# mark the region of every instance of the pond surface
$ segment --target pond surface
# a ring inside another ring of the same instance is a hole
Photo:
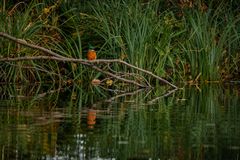
[[[30,159],[34,160],[41,159],[56,159],[61,160],[74,159],[102,159],[119,159],[123,160],[128,159],[159,159],[164,160],[211,159],[218,159],[235,160],[240,159],[240,95],[239,86],[229,86],[210,85],[184,88],[173,93],[168,96],[163,96],[167,88],[161,88],[151,91],[140,90],[126,95],[106,94],[94,88],[83,89],[80,87],[73,87],[56,89],[56,87],[42,86],[10,86],[2,85],[0,88],[0,153],[1,151],[0,159],[4,160],[13,159],[17,160],[22,159]]]

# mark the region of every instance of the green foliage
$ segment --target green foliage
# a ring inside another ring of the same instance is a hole
[[[5,32],[16,37],[23,39],[27,41],[35,41],[36,44],[40,41],[38,34],[43,25],[42,21],[37,18],[33,11],[41,8],[42,4],[38,4],[32,3],[27,6],[23,3],[19,3],[12,7],[11,10],[3,10],[0,16],[0,31]],[[1,64],[0,66],[3,72],[0,77],[0,81],[15,81],[13,82],[22,81],[26,81],[30,75],[31,79],[36,79],[38,74],[38,70],[34,69],[35,65],[33,62],[17,62],[15,63],[9,63]],[[32,55],[33,53],[28,51],[29,49],[5,40],[1,39],[0,40],[1,45],[0,52],[1,57],[16,57],[28,55]],[[30,68],[29,70],[25,68]]]
[[[145,6],[141,5],[138,1],[124,1],[111,0],[103,2],[98,2],[91,5],[94,11],[94,16],[100,21],[96,25],[94,29],[106,42],[104,50],[107,56],[115,58],[121,58],[121,56],[126,55],[128,61],[132,63],[141,67],[146,66],[146,58],[149,50],[155,46],[151,43],[155,40],[156,36],[154,34],[156,30],[159,26],[158,19],[153,17],[157,17],[157,8],[158,4],[155,2]]]
[[[207,12],[203,12],[199,10],[191,10],[185,13],[185,21],[186,29],[188,32],[185,43],[180,43],[183,49],[184,54],[190,66],[191,75],[193,79],[200,75],[201,75],[201,80],[208,80],[206,81],[218,80],[220,79],[221,69],[221,64],[224,60],[224,56],[228,55],[232,55],[237,52],[235,45],[239,43],[239,34],[236,30],[236,26],[239,22],[239,18],[234,20],[232,16],[233,12],[225,6],[219,5],[214,11],[209,8]],[[228,17],[224,16],[226,12],[229,12]]]

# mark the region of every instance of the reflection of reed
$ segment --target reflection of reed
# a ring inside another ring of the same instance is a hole
[[[160,99],[168,96],[172,94],[178,90],[179,89],[175,89],[168,91],[164,94],[153,99],[147,102],[147,104],[152,104],[156,102],[156,101]]]
[[[6,99],[8,100],[9,98],[24,99],[31,99],[34,94],[38,91],[41,86],[40,84],[23,85],[15,84],[2,84],[4,85],[0,85],[0,94],[1,92],[0,98],[1,100]]]
[[[147,89],[140,89],[130,92],[125,93],[116,95],[117,96],[112,97],[109,99],[105,100],[106,102],[110,102],[121,97],[130,96],[135,95],[140,92],[145,90]]]
[[[0,115],[1,119],[4,118],[6,122],[1,122],[0,127],[1,125],[0,138],[0,148],[3,146],[7,146],[5,151],[2,152],[2,158],[7,159],[19,159],[27,159],[33,155],[36,157],[41,154],[46,155],[50,155],[52,156],[56,154],[57,141],[58,137],[58,133],[59,125],[63,120],[66,116],[65,114],[59,111],[47,112],[42,113],[43,111],[41,105],[37,110],[35,105],[31,107],[33,108],[26,110],[20,110],[16,108],[8,108],[4,110],[1,110]],[[24,157],[18,157],[24,155]],[[17,141],[17,143],[14,142]]]
[[[0,99],[3,99],[16,98],[16,100],[36,100],[44,97],[50,94],[57,93],[59,93],[62,89],[63,88],[51,89],[50,89],[44,92],[40,93],[43,89],[44,88],[41,84],[37,84],[23,85],[14,84],[12,85],[0,85],[0,91],[2,94],[0,95]],[[52,86],[49,86],[49,88],[52,88]]]
[[[198,92],[193,88],[188,89],[187,95],[186,99],[188,99],[189,106],[186,111],[186,124],[192,127],[188,132],[189,133],[187,139],[190,139],[192,145],[197,152],[201,152],[203,155],[203,157],[210,156],[217,157],[215,156],[223,157],[234,152],[229,146],[236,146],[240,149],[240,127],[236,123],[240,121],[239,114],[239,110],[236,109],[239,103],[239,97],[231,93],[229,89],[226,90],[222,88],[222,86],[216,84],[214,85],[201,85],[201,92]],[[222,159],[235,159],[233,158],[219,158]],[[233,127],[235,129],[230,129]],[[225,153],[221,152],[224,151]]]

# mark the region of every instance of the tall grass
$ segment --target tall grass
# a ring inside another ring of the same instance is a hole
[[[81,38],[80,34],[78,30],[73,34],[75,35],[68,35],[62,32],[61,31],[61,36],[63,41],[61,43],[57,42],[53,42],[49,43],[50,48],[51,48],[56,52],[66,57],[77,58],[81,58],[85,59],[86,55],[82,51],[82,47]],[[69,79],[70,78],[73,80],[78,80],[82,81],[82,80],[87,78],[90,72],[87,73],[87,70],[83,66],[76,63],[59,63],[59,67],[65,77],[65,79]]]
[[[34,1],[28,4],[24,3],[18,3],[13,6],[10,6],[1,16],[0,27],[0,31],[5,32],[15,37],[20,38],[40,46],[51,47],[50,49],[55,49],[60,46],[60,42],[65,41],[66,46],[62,46],[62,48],[66,47],[64,51],[58,50],[58,53],[69,57],[82,58],[80,53],[81,51],[81,44],[79,39],[79,43],[72,44],[73,41],[67,39],[62,32],[60,28],[61,24],[59,19],[65,14],[71,15],[67,11],[59,15],[56,8],[59,7],[58,2],[51,4],[46,5],[43,0],[41,4]],[[0,76],[0,80],[6,82],[15,82],[15,83],[32,81],[30,82],[43,81],[48,82],[49,80],[54,82],[58,80],[63,80],[65,77],[60,75],[65,74],[69,74],[73,72],[72,67],[67,67],[55,62],[47,61],[27,61],[25,62],[20,62],[2,63],[0,66],[2,73]],[[34,56],[43,55],[44,53],[19,45],[4,39],[1,39],[2,45],[0,53],[2,57],[11,57],[30,56]],[[73,75],[69,77],[77,77],[74,73]],[[56,46],[52,47],[53,41]],[[64,71],[69,70],[66,72]]]
[[[94,3],[92,6],[94,11],[94,15],[99,21],[98,23],[99,27],[93,29],[96,31],[97,35],[98,34],[105,40],[106,44],[103,50],[106,56],[116,58],[124,58],[121,56],[126,56],[128,61],[140,67],[146,67],[146,58],[149,58],[148,53],[154,47],[153,43],[157,35],[153,35],[159,26],[158,19],[154,18],[156,16],[158,3],[156,1],[154,4],[144,5],[137,1],[128,1],[106,0],[108,1]],[[150,62],[147,63],[150,64]]]
[[[234,46],[239,38],[239,33],[236,32],[236,25],[240,19],[235,20],[232,16],[232,13],[229,13],[226,17],[224,13],[231,11],[223,5],[219,5],[214,11],[210,5],[208,11],[204,12],[197,10],[192,10],[185,13],[185,24],[188,31],[189,36],[187,36],[187,40],[181,44],[188,63],[190,64],[190,71],[193,80],[200,75],[200,80],[205,81],[210,81],[219,80],[221,75],[221,63],[226,55],[231,55],[235,53],[237,48],[232,46]]]
[[[173,12],[167,10],[163,11],[161,9],[162,1],[150,1],[147,3],[135,0],[131,1],[127,0],[122,1],[112,0],[108,0],[103,2],[95,2],[91,5],[94,12],[93,15],[98,20],[97,24],[93,26],[93,29],[105,42],[100,51],[103,58],[119,58],[127,61],[139,67],[149,70],[158,75],[173,80],[182,75],[180,73],[182,70],[181,64],[177,67],[175,64],[178,58],[176,46],[177,38],[183,33],[182,22],[176,18]]]
[[[24,3],[18,3],[14,6],[12,6],[4,11],[2,11],[0,18],[1,18],[0,23],[0,31],[5,32],[18,38],[23,39],[27,41],[34,41],[34,43],[39,43],[41,40],[38,35],[40,33],[43,23],[33,12],[36,11],[42,10],[42,5],[44,5],[40,3],[38,4],[33,2],[28,5]],[[0,65],[2,72],[0,79],[2,81],[7,81],[16,82],[25,81],[29,80],[29,76],[33,79],[40,79],[39,72],[35,68],[35,62],[14,62],[12,63],[3,63]],[[30,49],[8,41],[1,38],[1,42],[0,55],[3,57],[15,57],[31,55],[36,54],[36,52],[30,51]]]

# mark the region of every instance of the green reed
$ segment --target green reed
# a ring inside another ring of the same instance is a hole
[[[91,5],[94,12],[93,15],[98,21],[93,29],[105,42],[101,49],[102,57],[113,58],[119,58],[127,61],[137,66],[150,70],[156,74],[173,80],[180,77],[181,78],[181,73],[183,64],[181,60],[176,66],[176,61],[180,59],[178,53],[177,43],[180,36],[185,30],[183,27],[182,21],[176,18],[173,12],[169,10],[160,11],[162,2],[150,1],[149,3],[145,3],[137,1],[130,1],[126,0],[124,1],[108,0],[103,2],[98,2]]]
[[[27,5],[24,3],[18,3],[13,6],[10,5],[10,3],[8,4],[9,8],[5,8],[6,10],[1,12],[0,31],[5,32],[18,38],[23,39],[27,41],[34,41],[35,44],[41,43],[41,38],[39,35],[41,30],[43,26],[43,22],[40,18],[36,16],[34,12],[41,12],[43,8],[43,4],[33,2]],[[30,80],[41,80],[40,72],[37,68],[38,64],[32,61],[27,62],[22,62],[2,63],[1,68],[3,72],[0,77],[1,81],[22,82]],[[1,57],[11,57],[30,56],[38,54],[37,52],[30,49],[14,43],[4,39],[1,39],[2,46],[0,52]],[[42,65],[41,68],[45,65]]]
[[[50,47],[52,42],[55,42],[55,47],[53,48],[59,47],[60,39],[61,38],[67,42],[62,44],[68,45],[68,50],[59,54],[63,54],[67,57],[71,56],[76,58],[76,55],[71,55],[67,56],[66,53],[73,54],[79,54],[79,47],[74,47],[76,48],[74,52],[66,38],[62,33],[60,29],[59,19],[69,12],[65,12],[59,15],[56,10],[58,6],[58,2],[51,4],[53,5],[48,4],[32,2],[28,4],[22,3],[18,3],[13,6],[11,6],[9,2],[10,9],[9,7],[1,16],[0,27],[0,31],[5,32],[15,37],[28,41],[31,43],[44,47]],[[70,70],[67,72],[72,72],[72,69],[70,68],[63,69],[62,64],[57,63],[53,61],[24,61],[20,62],[2,63],[1,68],[3,72],[0,77],[1,81],[17,82],[38,81],[43,81],[48,82],[49,80],[53,82],[60,80],[63,80],[64,76],[61,76],[65,70]],[[46,54],[36,50],[28,48],[7,40],[1,39],[3,47],[1,47],[0,53],[1,57],[9,57],[32,56],[37,56]],[[78,45],[81,49],[81,44],[79,43],[73,45]],[[68,51],[71,50],[72,53]]]
[[[156,9],[158,5],[157,3],[150,4],[143,6],[140,2],[136,1],[123,1],[110,0],[103,2],[99,2],[92,4],[94,15],[99,21],[94,29],[105,41],[106,43],[104,50],[105,54],[109,57],[118,58],[124,58],[121,56],[125,56],[127,60],[133,64],[138,66],[143,67],[147,66],[146,60],[149,50],[154,47],[152,44],[155,38],[154,34],[159,24],[157,19],[155,18],[157,10]],[[147,63],[150,64],[150,62]]]
[[[210,5],[208,11],[204,12],[199,10],[191,10],[185,13],[185,23],[189,36],[187,36],[187,40],[185,43],[181,43],[184,53],[190,66],[191,74],[192,78],[194,79],[200,75],[200,80],[219,80],[221,75],[221,64],[224,60],[224,56],[235,54],[236,52],[236,47],[233,48],[232,46],[236,45],[239,38],[239,33],[236,32],[236,25],[239,19],[234,20],[230,13],[228,16],[224,16],[226,12],[232,12],[223,5],[219,5],[216,9],[212,10]]]

